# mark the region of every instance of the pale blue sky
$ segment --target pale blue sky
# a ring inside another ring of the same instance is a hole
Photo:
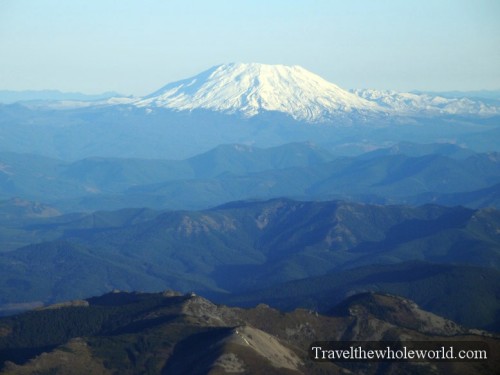
[[[500,0],[353,0],[349,1],[317,0],[98,0],[0,0],[0,89],[55,89],[93,93],[114,90],[125,94],[144,95],[170,82],[191,76],[214,65],[227,62],[256,62],[302,66],[345,88],[370,88],[403,90],[455,90],[500,89]]]

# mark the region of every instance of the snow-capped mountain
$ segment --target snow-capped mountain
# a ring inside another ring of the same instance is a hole
[[[295,119],[315,122],[340,114],[356,112],[361,113],[367,113],[385,111],[377,103],[363,98],[331,83],[299,66],[269,65],[253,63],[246,64],[240,63],[232,63],[214,67],[191,78],[169,84],[152,94],[136,102],[138,106],[148,106],[168,108],[179,110],[205,109],[230,113],[239,113],[245,116],[250,117],[265,111],[276,111],[288,114]]]
[[[324,123],[333,123],[340,119],[340,122],[351,123],[392,115],[397,117],[412,116],[466,115],[481,116],[500,115],[500,107],[493,100],[487,104],[474,98],[449,98],[428,94],[406,93],[368,89],[346,90],[299,66],[271,65],[252,63],[232,63],[215,66],[193,77],[168,84],[159,90],[143,98],[125,97],[114,97],[102,100],[90,101],[68,100],[33,102],[25,105],[32,107],[47,107],[53,109],[74,109],[115,106],[132,106],[144,108],[148,114],[156,108],[164,108],[176,111],[189,111],[200,109],[249,117],[271,111],[283,113],[298,121]]]
[[[392,114],[397,116],[454,114],[465,115],[489,115],[500,114],[500,108],[467,98],[447,98],[425,94],[401,93],[393,91],[363,90],[346,90],[299,66],[271,65],[252,63],[230,63],[216,66],[193,77],[169,84],[148,96],[137,100],[133,104],[140,107],[156,107],[167,108],[181,111],[186,110],[204,109],[250,117],[266,111],[275,111],[287,114],[297,120],[312,122],[325,122],[340,116],[347,117],[352,115],[371,116]]]

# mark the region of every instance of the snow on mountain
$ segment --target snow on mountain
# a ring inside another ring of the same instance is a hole
[[[392,91],[364,90],[345,90],[313,73],[299,66],[271,65],[252,63],[230,63],[216,66],[191,78],[168,84],[153,94],[135,101],[134,105],[141,107],[163,107],[181,111],[185,110],[204,109],[227,113],[238,113],[249,118],[264,111],[278,111],[289,115],[295,119],[311,122],[323,122],[339,116],[350,116],[356,114],[364,116],[390,114],[399,116],[412,115],[435,115],[444,114],[467,115],[491,115],[500,114],[500,108],[467,98],[447,98],[425,94],[403,93]]]
[[[480,115],[489,115],[500,114],[500,108],[467,98],[447,98],[425,94],[403,93],[388,90],[384,91],[369,89],[359,89],[350,91],[365,99],[375,103],[393,113],[401,115],[408,114],[446,114],[465,115],[469,114]]]
[[[191,78],[169,84],[152,94],[136,102],[136,106],[148,106],[168,108],[179,110],[205,109],[230,113],[239,113],[245,116],[250,117],[265,111],[277,111],[285,113],[298,120],[304,120],[314,122],[329,118],[336,115],[355,112],[362,113],[369,113],[385,111],[377,103],[363,98],[351,92],[344,90],[299,66],[269,65],[253,63],[246,64],[240,63],[232,63],[214,67]]]

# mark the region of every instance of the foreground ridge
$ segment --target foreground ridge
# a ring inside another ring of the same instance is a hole
[[[422,310],[413,302],[403,298],[386,294],[368,293],[356,295],[343,302],[330,315],[320,315],[310,310],[299,309],[289,313],[283,313],[266,305],[259,305],[250,309],[233,308],[215,304],[193,293],[183,294],[170,291],[159,293],[115,292],[71,303],[60,304],[0,320],[0,355],[3,363],[2,374],[31,374],[35,371],[70,374],[90,373],[103,374],[135,374],[140,373],[161,374],[177,373],[204,374],[248,373],[255,374],[335,374],[350,371],[372,374],[379,373],[380,369],[412,373],[418,369],[438,374],[471,373],[493,374],[500,362],[498,338],[484,332],[468,330],[448,320]],[[487,361],[454,363],[452,368],[441,363],[411,362],[319,363],[311,360],[308,355],[310,344],[316,341],[373,341],[377,340],[408,341],[450,340],[457,345],[463,341],[480,341],[488,344],[493,357]]]

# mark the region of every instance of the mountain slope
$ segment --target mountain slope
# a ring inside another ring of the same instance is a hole
[[[486,207],[493,207],[500,208],[500,184],[496,184],[488,188],[471,191],[458,193],[441,194],[431,193],[426,193],[419,196],[415,196],[411,201],[412,204],[424,204],[428,202],[432,202],[439,205],[454,206],[460,205],[473,208]]]
[[[412,144],[399,144],[387,149],[381,149],[353,157],[338,157],[311,143],[293,143],[265,149],[241,144],[221,145],[209,151],[184,160],[163,160],[100,158],[89,158],[70,163],[26,154],[0,153],[0,200],[15,197],[47,203],[65,212],[119,209],[129,207],[148,207],[156,209],[202,209],[237,200],[282,197],[302,199],[344,199],[372,203],[418,203],[439,202],[440,197],[451,205],[465,205],[474,207],[499,206],[495,196],[496,186],[500,181],[500,158],[498,153],[479,154],[448,144],[419,146]]]
[[[422,310],[413,302],[399,297],[381,294],[360,294],[345,301],[329,316],[318,315],[306,310],[283,313],[263,305],[250,309],[231,308],[213,303],[199,296],[168,292],[151,294],[116,292],[97,297],[55,305],[16,316],[0,319],[0,370],[2,374],[58,373],[71,374],[99,373],[104,374],[220,374],[239,373],[262,374],[337,374],[362,371],[368,375],[383,373],[406,373],[467,374],[473,373],[494,374],[499,361],[498,355],[499,339],[482,332],[472,332],[450,321]],[[489,346],[491,355],[487,361],[458,363],[453,365],[441,362],[369,362],[354,364],[346,362],[320,363],[312,361],[308,355],[310,344],[315,341],[337,340],[368,341],[382,339],[397,341],[453,341],[455,346],[464,341],[481,341]]]
[[[425,309],[469,327],[475,327],[500,332],[500,301],[497,297],[500,293],[500,270],[464,265],[436,264],[418,261],[384,265],[369,265],[342,271],[334,271],[318,277],[307,278],[274,285],[265,289],[233,295],[220,295],[215,299],[226,304],[246,307],[264,303],[278,309],[288,311],[299,307],[312,309],[321,313],[328,312],[343,299],[354,294],[370,291],[390,293],[408,298],[416,302]]]
[[[0,292],[2,305],[41,301],[54,301],[100,293],[113,288],[140,290],[156,290],[168,287],[184,291],[194,290],[206,293],[239,293],[254,289],[263,289],[279,283],[322,275],[372,264],[390,264],[413,260],[422,260],[437,263],[474,265],[498,269],[500,265],[499,211],[491,209],[473,210],[460,207],[449,208],[429,205],[415,208],[402,206],[381,206],[339,202],[300,202],[282,199],[261,202],[237,202],[206,211],[170,211],[159,213],[143,210],[129,210],[78,216],[64,215],[30,225],[29,240],[38,243],[0,254]]]
[[[68,199],[72,201],[86,197],[94,197],[104,194],[122,193],[129,188],[162,183],[170,181],[183,181],[202,178],[214,178],[224,175],[241,175],[273,169],[310,166],[334,159],[330,153],[310,142],[288,144],[269,148],[262,148],[239,144],[221,145],[211,150],[183,160],[176,160],[101,158],[88,158],[69,163],[61,160],[41,157],[37,155],[0,152],[0,198],[22,197],[26,199],[42,200],[46,202]],[[107,209],[106,204],[98,209]]]
[[[85,108],[60,110],[41,108],[29,108],[23,105],[0,105],[0,149],[6,152],[31,153],[71,161],[90,157],[166,159],[183,159],[211,149],[222,144],[249,144],[259,147],[279,146],[285,143],[311,141],[322,147],[334,148],[343,152],[357,153],[401,141],[428,143],[440,141],[454,141],[479,151],[492,151],[498,149],[498,117],[471,116],[408,116],[388,115],[367,117],[357,112],[335,115],[329,126],[315,126],[305,121],[298,121],[283,112],[267,111],[249,118],[210,110],[179,111],[170,109],[129,105],[90,106]]]
[[[178,181],[170,181],[153,185],[135,186],[125,192],[132,202],[141,202],[147,206],[181,208],[178,203],[183,202],[184,207],[195,209],[217,205],[230,201],[248,199],[267,199],[277,197],[288,197],[296,199],[340,199],[374,203],[431,203],[436,195],[459,193],[489,188],[500,182],[500,164],[498,154],[475,155],[461,160],[433,154],[411,157],[400,154],[382,155],[375,157],[337,158],[332,161],[305,166],[263,171],[241,175],[221,174],[215,178],[206,178]],[[110,196],[100,200],[96,195],[94,206],[111,202]],[[467,196],[457,195],[457,199],[463,197],[463,201],[454,201],[458,204],[467,204]]]

